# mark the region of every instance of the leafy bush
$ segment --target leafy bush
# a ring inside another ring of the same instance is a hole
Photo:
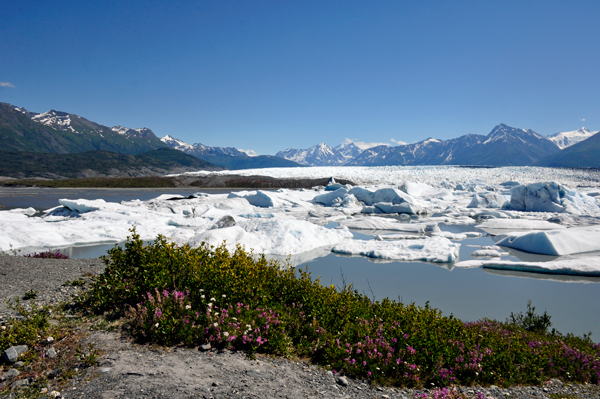
[[[122,310],[132,333],[141,340],[169,345],[180,344],[195,346],[209,342],[216,347],[233,347],[245,350],[307,358],[334,371],[384,384],[415,387],[481,384],[509,385],[522,384],[539,384],[551,378],[560,378],[566,381],[599,383],[600,378],[600,346],[593,343],[587,335],[582,338],[546,332],[550,317],[522,316],[527,322],[504,323],[488,320],[466,323],[427,306],[406,305],[387,299],[375,302],[349,287],[339,290],[332,286],[323,286],[305,270],[296,270],[288,265],[266,260],[263,255],[256,258],[239,247],[231,254],[226,248],[177,246],[161,237],[146,247],[134,231],[123,248],[115,246],[104,259],[107,266],[104,273],[93,282],[85,302],[92,310],[98,312]]]
[[[543,315],[539,315],[535,313],[535,308],[531,304],[531,300],[529,300],[527,304],[527,313],[520,312],[516,314],[511,313],[506,322],[517,326],[527,331],[533,332],[544,333],[548,332],[548,329],[552,324],[550,320],[551,318],[545,310]]]

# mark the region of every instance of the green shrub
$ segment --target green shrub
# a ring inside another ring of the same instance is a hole
[[[544,333],[548,332],[548,329],[552,324],[550,320],[551,318],[545,310],[543,315],[539,315],[535,313],[535,308],[531,304],[531,300],[529,300],[527,304],[527,313],[520,312],[516,314],[511,313],[506,322],[519,327],[525,330],[532,332]]]
[[[124,248],[114,247],[104,259],[107,265],[105,272],[93,282],[86,301],[91,310],[98,312],[113,311],[126,316],[131,332],[142,340],[170,345],[179,344],[194,346],[209,342],[216,347],[230,347],[273,354],[307,358],[336,372],[391,385],[419,387],[432,384],[443,387],[454,384],[492,384],[504,386],[518,384],[540,384],[551,378],[560,378],[566,381],[599,383],[600,375],[600,345],[596,345],[587,337],[563,336],[556,332],[548,335],[549,316],[536,316],[533,307],[523,318],[513,315],[516,322],[503,323],[489,320],[465,323],[451,316],[446,318],[437,309],[407,305],[386,299],[375,302],[349,287],[339,290],[332,286],[323,286],[305,270],[297,270],[286,264],[268,261],[262,256],[256,258],[239,247],[232,254],[225,248],[177,246],[161,237],[146,247],[134,231]]]

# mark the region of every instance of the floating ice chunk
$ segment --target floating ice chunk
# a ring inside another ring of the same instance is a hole
[[[545,262],[524,262],[496,260],[471,260],[459,262],[454,265],[456,267],[468,268],[479,267],[501,270],[509,270],[533,272],[539,273],[572,275],[587,276],[600,276],[600,256],[591,256],[587,257],[582,257],[562,259]]]
[[[344,185],[337,183],[333,177],[331,177],[325,188],[325,191],[334,191],[339,189],[340,188],[344,187]]]
[[[400,231],[416,233],[423,233],[427,230],[428,223],[403,223],[393,219],[381,217],[366,217],[362,218],[354,218],[339,221],[340,225],[348,227],[349,229],[364,230],[379,230]]]
[[[450,240],[463,240],[469,238],[474,238],[481,237],[481,233],[477,232],[470,232],[454,233],[446,231],[442,231],[438,232],[433,232],[432,234],[433,236],[437,236],[444,237]]]
[[[400,213],[413,214],[418,213],[421,209],[421,207],[405,202],[398,204],[394,204],[387,202],[381,202],[373,204],[373,206],[383,213],[389,214],[392,213]],[[364,207],[370,210],[362,213],[371,213],[370,208]]]
[[[376,236],[375,235],[374,239],[379,241],[390,240],[407,240],[422,239],[427,237],[422,235],[398,234],[381,234]]]
[[[361,255],[369,257],[388,260],[409,261],[424,261],[440,263],[451,263],[458,259],[460,244],[453,243],[445,238],[441,237],[433,237],[415,241],[410,240],[404,241],[384,241],[374,240],[370,241],[354,240],[348,240],[334,246],[331,250],[336,253],[351,255]]]
[[[476,226],[477,227],[491,234],[497,235],[500,234],[504,234],[508,231],[529,230],[551,230],[564,229],[564,226],[546,221],[541,220],[519,219],[490,219]]]
[[[420,213],[424,211],[425,207],[425,203],[416,199],[410,195],[400,190],[392,188],[384,188],[372,191],[362,187],[354,187],[348,192],[368,206],[374,205],[378,203],[390,203],[394,205],[405,204],[409,204],[412,206],[405,209],[411,209],[411,213]]]
[[[228,195],[228,198],[243,198],[247,200],[251,205],[258,207],[279,207],[282,205],[282,201],[278,198],[276,194],[259,190],[254,192],[250,191],[233,192]]]
[[[438,190],[428,184],[419,182],[410,182],[406,181],[400,185],[399,189],[408,194],[415,197],[429,196],[434,194]]]
[[[496,243],[498,245],[513,248],[532,253],[551,255],[565,255],[589,252],[600,251],[600,226],[590,226],[544,231],[535,231],[523,233],[515,233],[508,235]]]
[[[472,201],[466,208],[503,208],[509,204],[509,200],[502,195],[494,192],[487,192],[485,193],[476,193],[473,197]]]
[[[63,199],[59,199],[59,204],[73,211],[76,211],[80,213],[95,211],[101,208],[106,207],[107,203],[102,199],[94,200],[79,199],[77,200]]]
[[[497,250],[489,249],[480,249],[482,250],[477,250],[471,253],[471,256],[476,257],[501,257],[505,255],[509,255],[505,252],[501,252]]]
[[[348,189],[345,187],[341,187],[334,191],[331,191],[314,197],[313,201],[319,204],[326,206],[332,206],[336,200],[337,201],[340,202],[344,197],[348,195]]]
[[[580,215],[584,214],[589,215],[600,215],[600,209],[593,198],[589,196],[554,182],[548,183],[536,183],[525,186],[525,185],[518,186],[511,189],[510,209],[522,211],[549,212],[569,213]]]
[[[314,250],[321,247],[334,245],[353,236],[347,229],[328,229],[305,221],[290,219],[276,218],[274,219],[264,219],[238,220],[236,226],[202,232],[190,240],[191,245],[198,245],[202,242],[217,246],[222,244],[225,239],[228,250],[234,249],[237,244],[245,246],[248,250],[252,249],[256,253],[261,253],[275,255],[292,255]]]

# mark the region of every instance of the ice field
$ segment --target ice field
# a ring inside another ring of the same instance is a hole
[[[189,198],[173,194],[164,194],[146,201],[130,200],[119,203],[73,198],[60,199],[55,207],[38,214],[34,208],[18,208],[0,212],[0,251],[19,250],[28,251],[88,244],[123,242],[134,226],[143,239],[150,240],[161,234],[177,243],[221,245],[224,241],[230,250],[239,244],[258,253],[281,259],[291,256],[292,264],[300,264],[332,253],[367,257],[380,261],[420,261],[447,264],[451,267],[474,267],[586,276],[600,276],[600,173],[595,170],[558,169],[523,167],[489,168],[429,167],[327,167],[266,169],[218,172],[279,177],[313,178],[322,177],[344,178],[355,182],[356,186],[343,186],[332,180],[328,186],[302,190],[242,191],[216,194],[198,193]],[[481,231],[494,237],[497,247],[480,249],[474,252],[475,260],[460,260],[460,246],[481,235]],[[553,255],[552,262],[506,259],[508,248],[532,254]],[[471,226],[473,231],[454,233],[447,230],[452,225]]]

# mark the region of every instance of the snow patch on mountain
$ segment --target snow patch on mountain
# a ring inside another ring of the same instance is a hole
[[[597,133],[599,133],[600,131],[591,131],[584,127],[583,127],[575,131],[571,131],[558,133],[548,136],[548,139],[554,142],[560,149],[564,149],[589,138]]]
[[[70,114],[53,110],[51,110],[44,113],[34,115],[31,119],[34,121],[53,128],[57,130],[69,130],[73,132],[73,133],[77,133],[75,129],[71,125],[72,122]]]

